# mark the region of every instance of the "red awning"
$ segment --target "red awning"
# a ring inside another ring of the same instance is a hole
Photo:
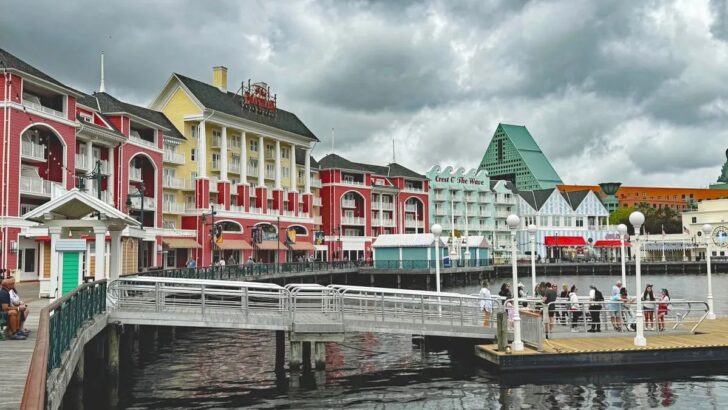
[[[545,236],[544,241],[546,246],[562,247],[575,246],[586,246],[586,243],[583,237],[577,236]]]
[[[598,240],[594,243],[593,247],[620,247],[621,245],[620,240],[617,240],[612,239],[608,240]],[[630,242],[625,242],[625,247],[630,246]]]

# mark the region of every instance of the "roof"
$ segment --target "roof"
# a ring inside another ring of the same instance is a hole
[[[521,126],[501,123],[499,126],[504,132],[517,150],[531,172],[539,182],[546,182],[550,185],[562,184],[563,183],[551,164],[530,133],[525,126]]]
[[[93,129],[100,130],[117,134],[118,137],[122,138],[126,138],[113,124],[104,117],[110,128],[103,127],[94,123],[87,122],[82,118],[80,114],[78,114],[77,119],[81,125],[81,127],[88,127]],[[103,117],[103,115],[99,114],[100,115]]]
[[[586,242],[583,237],[579,236],[544,236],[544,242],[545,246],[557,246],[561,247],[568,246],[586,246]]]
[[[323,157],[318,163],[320,169],[344,169],[390,177],[399,177],[421,179],[428,179],[425,175],[419,174],[397,163],[391,163],[386,166],[373,165],[354,162],[348,160],[336,154],[331,153]]]
[[[97,104],[88,106],[97,109],[103,113],[127,113],[148,121],[168,130],[165,134],[180,139],[185,139],[184,137],[169,120],[163,113],[143,107],[123,102],[104,92],[95,92],[89,99],[85,99],[83,104],[88,105],[86,102],[93,104],[93,99]]]
[[[253,113],[242,108],[242,103],[241,96],[231,92],[223,92],[218,88],[209,84],[187,77],[174,72],[174,76],[178,78],[197,99],[204,107],[227,114],[296,134],[314,141],[320,141],[296,115],[288,111],[277,108],[275,116],[266,116]]]
[[[0,69],[4,68],[13,69],[30,75],[67,89],[71,91],[76,91],[48,75],[3,49],[0,47]]]
[[[430,233],[424,233],[422,234],[384,234],[377,237],[372,245],[373,248],[402,247],[430,247],[434,246],[435,242],[434,234]],[[446,246],[446,245],[440,237],[441,246]]]
[[[556,188],[550,188],[546,189],[527,191],[522,191],[517,193],[533,208],[538,211],[545,203],[552,194]]]
[[[305,157],[306,151],[301,149],[296,149],[295,152],[296,157],[295,157],[297,166],[298,165],[305,165]],[[318,169],[319,165],[317,161],[312,157],[314,156],[310,156],[310,168],[313,169]]]
[[[588,195],[592,191],[588,190],[581,191],[560,192],[566,201],[570,205],[573,210],[576,210],[583,201]]]
[[[467,242],[467,246],[470,248],[489,248],[490,246],[488,242],[485,238],[485,236],[468,236],[465,238]],[[464,243],[465,245],[465,240]]]

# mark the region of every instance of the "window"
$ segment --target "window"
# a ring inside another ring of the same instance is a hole
[[[199,134],[199,130],[197,125],[192,125],[190,128],[190,133],[192,138],[194,139],[198,139]]]
[[[195,196],[193,195],[186,195],[185,198],[185,202],[188,208],[189,207],[194,208],[195,206]]]
[[[257,173],[258,167],[258,160],[256,159],[249,159],[248,164],[249,171],[252,173]]]
[[[192,148],[190,151],[190,160],[192,161],[196,161],[197,159],[197,150],[196,148]]]
[[[165,179],[170,178],[175,178],[176,176],[176,169],[172,168],[163,168],[163,175]]]
[[[250,151],[255,152],[259,151],[258,150],[258,140],[255,140],[251,139],[250,142]]]
[[[564,216],[564,226],[567,227],[571,227],[572,225],[572,217],[570,216]]]
[[[692,217],[691,219],[692,223],[697,223],[697,217]]]
[[[584,222],[583,218],[577,217],[575,221],[576,223],[575,227],[582,227],[584,226]]]
[[[166,260],[166,266],[169,267],[176,267],[176,249],[170,249],[167,251]]]
[[[21,259],[23,262],[23,268],[22,266],[24,272],[35,272],[35,260],[36,262],[35,253],[35,249],[31,248],[26,248]]]
[[[290,150],[287,148],[281,148],[281,157],[284,159],[289,159],[290,157]]]
[[[499,163],[503,161],[503,156],[504,158],[503,151],[503,139],[499,139],[497,142],[497,160]]]
[[[275,165],[273,164],[266,164],[266,168],[265,170],[266,176],[274,177],[275,175]]]
[[[172,193],[164,193],[163,196],[163,202],[166,203],[175,203],[176,201],[176,195]]]
[[[80,116],[83,121],[87,123],[92,123],[93,121],[93,117],[90,115],[83,113],[79,113]]]
[[[193,181],[197,179],[198,177],[198,173],[196,171],[192,171],[190,174]]]
[[[228,138],[229,142],[229,146],[232,148],[239,148],[240,146],[240,137],[238,136],[231,136]]]
[[[554,227],[558,227],[560,226],[560,222],[561,218],[560,216],[553,216],[552,219],[552,224]]]
[[[282,178],[286,179],[290,178],[290,168],[288,167],[282,167]]]
[[[220,167],[220,153],[212,153],[212,168],[215,169],[219,169]]]

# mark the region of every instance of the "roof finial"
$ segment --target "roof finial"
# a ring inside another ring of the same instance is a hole
[[[103,93],[105,92],[104,73],[104,53],[102,50],[101,55],[100,78],[100,85],[99,92]]]
[[[335,131],[333,127],[331,129],[332,142],[331,145],[331,151],[333,155],[335,152]]]
[[[396,163],[395,143],[395,140],[393,136],[392,139],[392,155],[393,155],[392,159],[392,163]]]

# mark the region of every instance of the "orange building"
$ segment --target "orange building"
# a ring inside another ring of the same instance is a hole
[[[690,203],[708,199],[717,199],[728,198],[728,189],[687,188],[671,187],[642,187],[620,186],[616,191],[615,196],[618,201],[619,207],[624,208],[635,206],[645,203],[654,208],[658,208],[668,207],[680,211],[685,210],[690,208]],[[607,196],[598,185],[558,185],[558,189],[563,192],[578,191],[589,189],[595,192],[604,200]]]

